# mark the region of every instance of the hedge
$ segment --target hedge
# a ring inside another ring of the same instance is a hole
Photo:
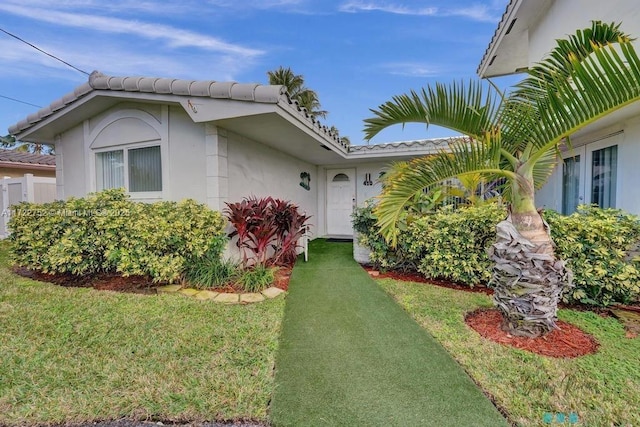
[[[47,273],[70,273],[76,275],[86,275],[117,272],[123,275],[147,275],[155,282],[173,282],[180,278],[188,263],[205,255],[220,256],[227,240],[224,230],[225,223],[221,214],[191,200],[176,202],[165,201],[153,203],[132,202],[121,188],[90,194],[85,198],[77,198],[45,204],[21,203],[12,207],[12,214],[9,222],[12,258],[16,264]]]
[[[413,270],[429,278],[450,280],[470,286],[487,283],[491,276],[492,262],[487,258],[486,249],[495,242],[495,225],[506,217],[506,209],[494,204],[477,207],[463,207],[457,210],[445,209],[428,214],[407,225],[407,230],[401,233],[396,248],[391,248],[380,235],[375,220],[374,209],[370,206],[358,210],[354,216],[354,226],[360,234],[359,243],[372,250],[370,258],[373,264],[383,269]],[[640,298],[640,259],[628,256],[628,249],[640,239],[640,223],[638,217],[613,209],[601,209],[596,207],[580,206],[575,214],[567,216],[549,210],[543,211],[543,216],[550,226],[558,257],[567,261],[574,274],[574,287],[563,296],[565,302],[595,305],[608,305],[615,302],[628,303]]]

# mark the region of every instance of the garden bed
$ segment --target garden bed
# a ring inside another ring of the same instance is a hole
[[[34,280],[50,283],[65,287],[92,288],[98,290],[105,290],[119,292],[142,294],[157,294],[157,288],[159,285],[152,282],[151,278],[143,276],[123,276],[120,274],[109,274],[105,273],[94,275],[77,276],[69,273],[49,274],[19,266],[13,266],[12,271],[17,275]],[[275,280],[272,285],[287,292],[292,269],[291,267],[279,267],[275,275]],[[237,287],[231,286],[212,288],[211,291],[222,293],[241,293],[243,291]]]
[[[600,344],[590,335],[573,325],[563,321],[557,321],[558,328],[542,337],[532,338],[513,336],[501,328],[503,317],[498,309],[479,309],[466,314],[465,321],[470,327],[483,337],[495,342],[549,357],[570,358],[582,356],[595,353]]]

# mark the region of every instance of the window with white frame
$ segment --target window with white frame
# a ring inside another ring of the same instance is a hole
[[[603,208],[616,207],[617,164],[617,145],[613,145],[599,150],[592,151],[592,157],[591,202]]]
[[[562,213],[565,215],[569,215],[575,212],[581,200],[580,186],[581,166],[581,155],[575,155],[575,156],[564,159],[562,170]]]
[[[157,192],[162,191],[162,177],[161,150],[159,145],[146,147],[122,149],[100,152],[96,153],[96,185],[98,191],[106,189],[123,187],[130,192]]]

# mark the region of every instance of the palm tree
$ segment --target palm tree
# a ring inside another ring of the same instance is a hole
[[[503,195],[509,206],[509,217],[497,225],[497,240],[488,253],[495,263],[491,284],[495,289],[494,302],[504,315],[503,328],[513,334],[534,337],[542,335],[555,328],[557,305],[563,290],[571,283],[571,274],[562,261],[556,258],[548,228],[535,206],[534,192],[546,182],[556,166],[556,157],[561,143],[570,144],[570,136],[576,131],[606,115],[640,99],[640,61],[633,47],[631,38],[620,30],[618,25],[594,21],[591,26],[559,41],[547,58],[530,69],[527,76],[506,96],[493,85],[484,85],[480,82],[439,84],[398,96],[372,111],[376,117],[365,120],[366,138],[370,139],[387,126],[412,122],[439,125],[458,131],[466,136],[451,143],[450,151],[412,161],[409,167],[394,169],[400,172],[388,174],[377,208],[378,221],[383,235],[394,244],[398,233],[397,225],[405,206],[417,192],[450,178],[479,173],[490,182],[501,178],[506,182]]]
[[[37,154],[54,154],[54,150],[53,146],[49,144],[35,143],[22,143],[13,149],[18,152]]]
[[[281,66],[273,71],[268,71],[267,74],[269,78],[269,84],[274,85],[284,85],[292,100],[296,100],[303,107],[314,117],[319,117],[326,118],[327,111],[322,110],[317,93],[304,85],[304,76],[295,74],[289,67],[285,68]]]
[[[16,140],[14,136],[9,134],[5,136],[0,136],[0,146],[1,148],[6,149],[13,148],[16,144]]]
[[[11,135],[4,136],[0,136],[0,148],[7,149],[12,149],[18,152],[38,154],[53,154],[54,150],[53,146],[49,144],[33,143],[24,143],[16,140],[15,136]]]

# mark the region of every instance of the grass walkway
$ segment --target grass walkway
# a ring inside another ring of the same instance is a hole
[[[402,426],[507,426],[506,421],[448,353],[391,299],[351,257],[352,245],[315,240],[310,246],[310,262],[297,264],[292,274],[279,347],[276,359],[276,390],[271,407],[271,419],[275,426],[397,425]]]

